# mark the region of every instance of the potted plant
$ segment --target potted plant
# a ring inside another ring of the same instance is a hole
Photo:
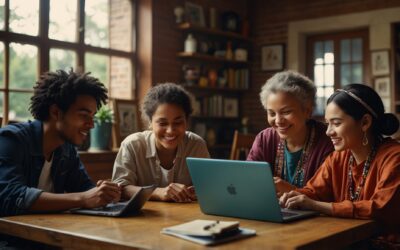
[[[109,146],[111,137],[112,129],[112,125],[114,118],[113,112],[110,107],[106,106],[102,106],[95,115],[94,120],[94,127],[91,131],[90,140],[90,150],[109,150]]]

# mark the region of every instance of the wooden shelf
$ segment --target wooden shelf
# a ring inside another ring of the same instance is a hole
[[[95,184],[99,180],[111,179],[112,175],[114,161],[118,152],[119,151],[112,151],[78,151],[80,158],[84,165],[87,172]]]
[[[248,42],[252,42],[253,41],[249,38],[237,33],[215,29],[206,28],[198,26],[193,25],[189,23],[183,23],[178,26],[178,29],[185,31],[189,31],[206,34],[208,35],[219,36],[221,37],[235,39],[244,41]]]
[[[181,84],[183,87],[189,90],[194,91],[203,91],[207,92],[211,91],[216,92],[221,92],[242,93],[247,90],[249,89],[238,88],[220,87],[202,87],[197,85],[193,85]]]
[[[229,60],[225,58],[221,57],[213,56],[205,54],[196,53],[186,52],[179,52],[177,56],[180,58],[196,60],[202,61],[206,61],[218,63],[222,63],[239,66],[248,66],[249,64],[249,62],[245,61],[241,61]]]

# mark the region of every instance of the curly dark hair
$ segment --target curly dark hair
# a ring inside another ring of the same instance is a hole
[[[38,120],[45,121],[49,119],[49,109],[51,105],[56,104],[64,113],[68,110],[72,103],[74,103],[77,97],[83,95],[88,95],[93,97],[96,101],[98,110],[102,105],[107,103],[108,96],[107,95],[107,88],[96,78],[88,75],[91,73],[80,73],[74,72],[72,68],[69,72],[62,70],[58,70],[55,72],[47,72],[42,74],[34,87],[34,93],[32,97],[29,109],[34,118]]]
[[[182,86],[172,83],[163,83],[155,86],[149,90],[144,99],[141,106],[142,118],[145,123],[150,123],[155,112],[160,104],[164,104],[164,103],[177,105],[182,108],[185,114],[187,120],[193,111],[192,107],[191,96]]]

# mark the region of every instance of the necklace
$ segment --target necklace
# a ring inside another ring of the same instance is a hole
[[[293,178],[293,184],[298,187],[302,187],[304,180],[304,174],[307,161],[309,156],[309,152],[311,149],[314,142],[315,134],[315,128],[313,124],[310,124],[310,131],[306,139],[306,143],[304,149],[295,169],[295,174]],[[275,166],[274,171],[275,175],[280,177],[287,181],[290,181],[286,170],[284,152],[285,140],[281,139],[278,145],[277,150],[277,154],[275,160]]]
[[[375,146],[374,145],[367,159],[364,164],[362,174],[362,178],[355,192],[354,193],[353,184],[353,176],[352,172],[354,159],[353,155],[350,155],[348,173],[348,189],[351,202],[352,201],[358,200],[360,198],[360,194],[361,190],[363,187],[370,168],[370,165],[375,156],[377,151]]]

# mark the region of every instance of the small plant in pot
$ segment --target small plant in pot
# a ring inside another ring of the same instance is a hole
[[[110,107],[104,105],[96,112],[94,119],[94,127],[91,131],[90,136],[90,150],[109,150],[110,141],[112,132],[112,125],[114,120],[114,116],[113,112]]]

